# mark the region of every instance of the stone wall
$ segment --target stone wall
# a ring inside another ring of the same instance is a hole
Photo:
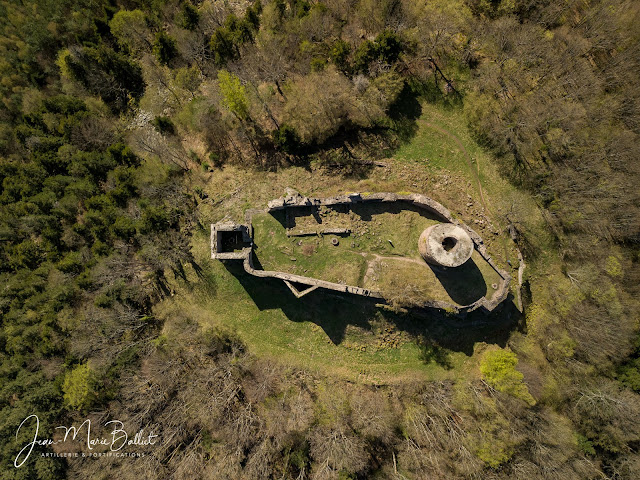
[[[466,231],[474,244],[474,248],[501,277],[502,281],[490,299],[484,297],[469,305],[459,306],[445,302],[425,300],[423,306],[448,310],[460,313],[469,312],[479,309],[489,312],[493,310],[507,298],[511,278],[507,271],[500,269],[491,258],[481,237],[467,225],[454,219],[448,209],[429,197],[419,194],[376,193],[364,195],[357,193],[325,198],[310,198],[288,189],[285,196],[268,202],[266,210],[259,210],[253,209],[246,212],[245,218],[251,236],[253,236],[251,221],[252,215],[257,212],[270,212],[295,207],[328,206],[342,204],[350,204],[370,202],[394,202],[403,201],[434,214],[446,223],[453,223]],[[369,297],[384,299],[382,293],[354,286],[345,285],[283,272],[258,270],[253,267],[253,260],[252,249],[244,249],[241,255],[245,270],[252,275],[265,278],[276,278],[284,281],[298,297],[313,290],[312,288],[299,292],[291,286],[290,282]],[[212,243],[214,226],[212,224]]]

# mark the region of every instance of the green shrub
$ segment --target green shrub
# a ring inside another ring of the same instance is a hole
[[[57,267],[60,270],[65,273],[70,273],[77,274],[81,272],[83,268],[82,260],[81,256],[79,252],[69,252],[58,262]]]
[[[200,163],[200,159],[197,153],[193,150],[189,150],[188,155],[191,160],[195,163]]]
[[[576,435],[576,440],[579,448],[584,454],[589,455],[595,455],[596,453],[593,443],[584,436],[580,434]]]
[[[535,401],[529,392],[527,386],[523,382],[523,374],[515,368],[518,362],[516,354],[506,350],[491,350],[484,355],[480,365],[480,369],[483,377],[487,383],[497,390],[521,399],[534,406]]]
[[[95,403],[98,397],[96,389],[97,379],[95,372],[90,367],[87,362],[76,367],[65,375],[63,386],[64,398],[65,403],[72,408],[80,410],[88,408]]]
[[[310,65],[311,71],[317,72],[322,70],[326,67],[327,63],[326,59],[322,57],[315,57],[311,59]]]
[[[213,166],[218,168],[222,166],[222,162],[221,155],[217,152],[212,152],[209,154],[209,158],[212,163]]]

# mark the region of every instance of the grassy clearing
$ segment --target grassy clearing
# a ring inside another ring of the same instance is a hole
[[[423,103],[416,136],[394,153],[394,159],[417,168],[421,166],[431,173],[435,183],[431,187],[433,197],[440,201],[469,225],[481,234],[493,257],[498,259],[503,265],[508,261],[517,266],[517,257],[510,239],[505,235],[494,235],[493,231],[504,232],[507,225],[509,213],[518,210],[518,218],[525,218],[525,224],[516,226],[527,231],[540,242],[542,249],[551,250],[551,237],[534,199],[525,192],[517,189],[503,176],[499,166],[492,158],[490,154],[476,143],[467,128],[462,108],[444,108],[438,105]],[[480,184],[482,189],[484,202],[480,196]],[[488,226],[487,218],[493,227]]]
[[[178,315],[188,316],[207,328],[214,327],[233,332],[244,341],[252,353],[308,370],[334,374],[341,377],[373,383],[386,383],[402,379],[449,379],[454,373],[453,367],[463,365],[467,360],[466,354],[453,352],[447,356],[448,365],[422,361],[422,348],[412,341],[416,332],[424,328],[419,319],[403,319],[410,324],[405,329],[397,328],[394,314],[377,309],[373,303],[360,301],[348,296],[338,296],[322,292],[313,292],[302,299],[296,299],[280,281],[252,277],[244,273],[239,263],[206,262],[206,253],[200,249],[197,261],[204,267],[200,278],[190,267],[186,267],[187,281],[176,279],[173,286],[177,295],[160,303],[155,314],[168,318]],[[201,232],[193,239],[204,244],[207,239],[206,232]]]
[[[208,224],[226,218],[243,222],[245,209],[265,206],[268,201],[282,195],[287,186],[309,196],[322,197],[353,192],[413,192],[424,193],[439,201],[482,235],[494,260],[504,267],[508,259],[517,266],[516,255],[504,230],[506,214],[513,205],[531,212],[531,225],[536,226],[541,221],[533,200],[501,179],[489,156],[474,144],[465,127],[462,111],[425,104],[415,137],[396,152],[386,168],[375,168],[365,178],[336,176],[324,171],[293,167],[274,172],[253,172],[230,166],[215,172],[194,174],[194,184],[201,187],[206,197],[198,206],[203,229],[193,236],[192,250],[204,273],[200,279],[187,267],[188,281],[176,280],[174,287],[176,294],[159,305],[157,315],[189,315],[205,327],[218,327],[237,332],[252,353],[301,368],[371,383],[392,382],[403,378],[438,379],[464,376],[474,368],[476,357],[469,357],[477,341],[493,343],[506,340],[512,327],[507,316],[501,313],[475,323],[462,323],[439,312],[428,313],[419,318],[412,315],[395,315],[359,298],[332,294],[318,290],[297,300],[281,282],[255,278],[244,273],[241,266],[211,260],[209,254]],[[370,256],[354,255],[348,240],[341,239],[339,247],[315,244],[317,237],[304,239],[300,247],[287,239],[278,244],[284,251],[272,253],[273,259],[260,250],[266,239],[256,238],[258,259],[267,267],[270,262],[293,265],[303,273],[311,268],[335,270],[335,263],[346,264],[346,258],[354,261],[354,269],[340,271],[332,280],[349,279],[364,280],[367,259],[374,259],[373,255],[392,256],[396,253],[409,257],[418,255],[414,239],[424,226],[406,219],[398,225],[386,219],[379,224],[380,234],[372,237],[358,236],[356,242],[368,248]],[[459,147],[451,137],[427,126],[425,121],[454,133],[478,162],[485,199],[490,206],[489,211],[483,210],[476,186],[477,182]],[[478,264],[487,286],[491,283],[490,273]],[[324,249],[333,253],[326,255],[307,255]],[[272,231],[267,227],[255,233]]]
[[[426,216],[419,210],[409,205],[392,204],[387,206],[377,205],[354,205],[350,213],[342,214],[339,220],[332,218],[331,227],[349,229],[351,233],[343,236],[331,235],[319,235],[299,237],[287,237],[282,213],[255,215],[253,221],[257,257],[265,270],[282,270],[297,274],[327,273],[324,269],[335,269],[344,267],[339,261],[351,261],[360,266],[366,254],[412,258],[417,260],[421,259],[417,246],[417,240],[424,229],[439,222],[435,217]],[[320,224],[314,221],[314,226],[307,220],[315,218],[310,214],[304,218],[296,217],[296,228],[303,223],[308,231],[324,228],[326,221]],[[340,243],[335,246],[330,243],[334,237]]]

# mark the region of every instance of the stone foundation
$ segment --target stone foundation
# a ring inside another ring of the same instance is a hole
[[[438,227],[451,233],[461,244],[463,255],[451,255],[455,260],[447,259],[443,252],[436,249],[425,249],[423,257],[435,264],[454,268],[468,260],[474,248],[503,279],[490,299],[483,297],[471,304],[463,306],[456,305],[445,302],[425,300],[422,306],[443,309],[460,313],[473,311],[479,309],[490,312],[506,299],[509,291],[510,275],[496,265],[489,255],[481,237],[467,225],[454,219],[446,208],[434,200],[424,195],[417,194],[376,193],[367,195],[357,193],[326,198],[310,198],[288,189],[286,196],[268,202],[266,210],[247,210],[245,217],[246,225],[239,225],[228,222],[216,224],[212,224],[211,246],[212,258],[224,260],[243,260],[244,269],[251,275],[264,278],[276,278],[282,280],[298,298],[318,288],[365,296],[384,300],[383,293],[355,286],[345,285],[308,277],[275,271],[256,270],[253,265],[253,251],[251,218],[255,212],[269,212],[296,207],[305,207],[343,205],[359,203],[383,203],[404,201],[425,210],[441,219],[443,223],[430,228],[425,231]],[[228,252],[221,251],[222,247],[220,237],[231,230],[245,232],[249,245],[240,251]],[[307,287],[301,291],[291,283],[296,283]],[[439,247],[444,248],[441,242]]]

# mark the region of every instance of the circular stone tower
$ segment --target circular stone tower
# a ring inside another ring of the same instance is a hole
[[[450,223],[444,223],[431,226],[424,230],[421,235],[418,242],[419,251],[424,260],[431,264],[446,267],[456,267],[465,263],[472,255],[474,248],[473,242],[465,230],[458,226]]]

